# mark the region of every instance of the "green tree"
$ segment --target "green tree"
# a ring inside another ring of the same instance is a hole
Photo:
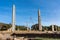
[[[38,24],[33,25],[31,26],[31,30],[39,30]]]
[[[27,30],[27,27],[23,26],[17,26],[17,24],[15,29],[18,30]]]
[[[0,23],[0,30],[5,31],[3,30],[7,30],[12,27],[12,24],[10,24]],[[27,30],[27,27],[23,26],[19,26],[17,24],[15,29],[18,30],[18,29],[21,30]]]
[[[38,24],[34,24],[36,25],[32,25],[31,28],[33,30],[39,30],[39,28]],[[42,26],[42,31],[47,30],[48,30],[47,26]]]

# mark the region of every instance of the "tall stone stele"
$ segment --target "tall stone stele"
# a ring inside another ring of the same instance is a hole
[[[42,31],[41,19],[40,16],[40,8],[38,11],[38,21],[39,31]]]
[[[52,31],[54,31],[54,25],[52,25]]]
[[[15,30],[15,5],[13,3],[12,12],[12,32],[16,31]]]

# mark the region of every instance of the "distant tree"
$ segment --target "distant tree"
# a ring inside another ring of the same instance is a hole
[[[60,26],[58,26],[58,30],[56,31],[60,31]]]
[[[17,24],[15,29],[18,30],[27,30],[27,27],[23,26],[17,26]]]
[[[52,25],[48,26],[42,26],[42,31],[46,31],[44,30],[48,31],[52,31]],[[31,28],[33,30],[39,30],[38,24],[34,24],[36,25],[32,25]],[[57,30],[58,29],[56,24],[55,26],[54,24],[54,30]]]
[[[39,30],[38,24],[33,25],[31,26],[31,30]]]
[[[42,26],[43,31],[46,31],[44,30],[48,31],[48,26]]]
[[[52,31],[52,26],[51,24],[48,28],[48,31]]]
[[[4,24],[2,28],[1,27],[2,32],[3,30],[7,30],[7,28]]]
[[[0,30],[7,30],[12,27],[11,26],[10,24],[9,24],[3,24]]]
[[[34,24],[36,25],[32,25],[31,28],[33,30],[39,30],[39,28],[38,24]],[[47,30],[49,29],[47,27],[49,26],[42,26],[42,31]]]
[[[12,24],[10,24],[0,23],[0,30],[5,31],[3,30],[7,30],[12,27]],[[15,29],[18,30],[18,29],[21,30],[27,30],[27,27],[23,26],[19,26],[17,24]]]

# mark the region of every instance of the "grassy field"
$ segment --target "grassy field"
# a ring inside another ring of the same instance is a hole
[[[38,39],[35,40],[60,40],[60,39],[54,38],[40,38]]]
[[[54,39],[50,38],[52,39],[48,38],[44,38],[39,40],[60,40],[60,39]]]

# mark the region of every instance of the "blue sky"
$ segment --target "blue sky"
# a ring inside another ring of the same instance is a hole
[[[53,24],[60,25],[60,0],[12,0],[14,1],[10,0],[0,0],[0,22],[7,23],[12,23],[12,5],[15,4],[16,8],[16,24],[19,25],[23,25],[27,26],[27,23],[29,27],[34,24],[38,23],[37,19],[38,15],[37,17],[38,9],[40,9],[41,13],[41,21],[42,25],[49,25]]]

